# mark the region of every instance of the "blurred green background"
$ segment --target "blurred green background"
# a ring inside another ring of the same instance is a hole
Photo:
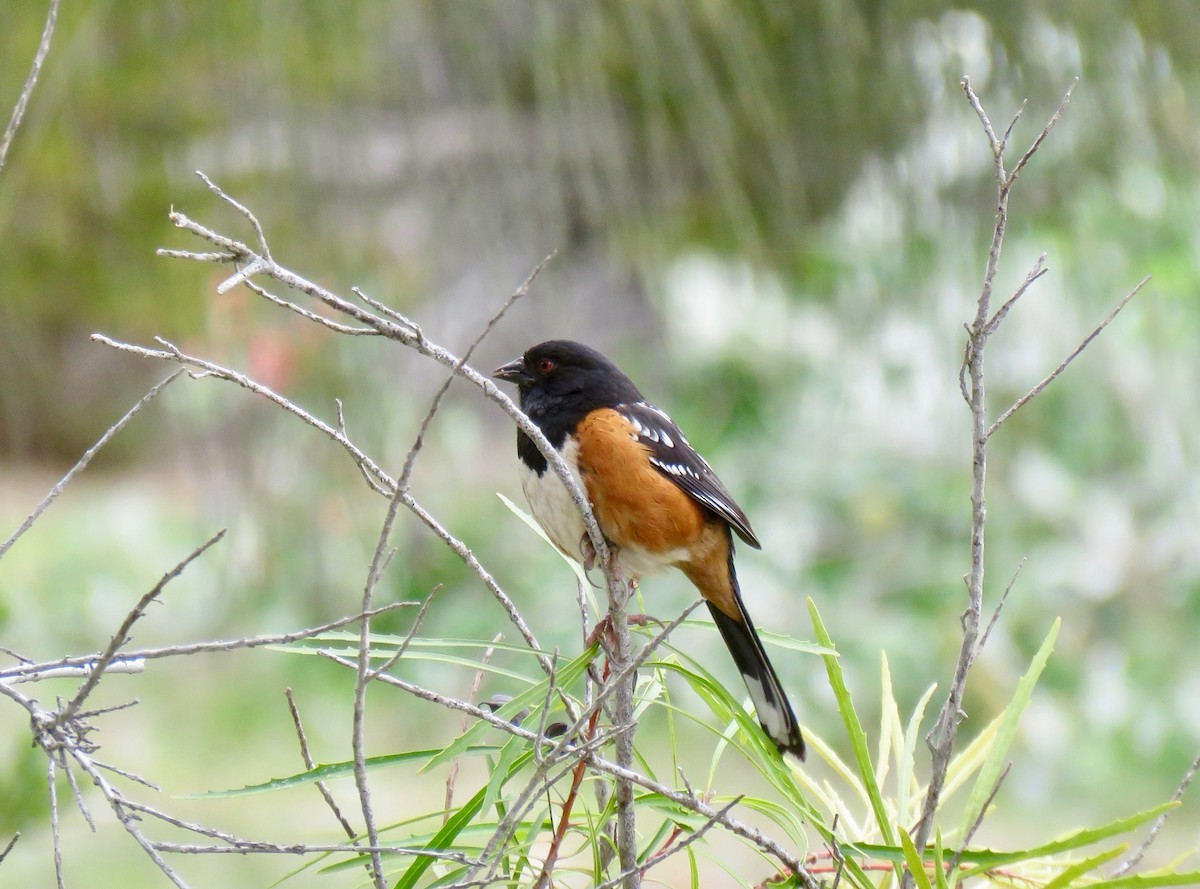
[[[990,394],[993,416],[1049,372],[1145,273],[1155,279],[1057,384],[993,438],[989,483],[988,602],[996,602],[1021,558],[1028,559],[969,689],[967,732],[1001,707],[1056,614],[1065,618],[1058,649],[1025,721],[1017,762],[980,840],[998,846],[1116,817],[1168,797],[1200,744],[1200,515],[1197,408],[1200,11],[1192,2],[684,2],[122,3],[64,3],[50,56],[0,182],[0,519],[14,529],[56,479],[166,368],[90,343],[92,331],[146,344],[156,335],[253,375],[331,421],[340,397],[352,436],[395,472],[443,372],[390,343],[337,337],[239,291],[215,296],[222,269],[155,257],[156,246],[204,249],[169,226],[168,208],[249,240],[253,233],[191,174],[200,168],[259,215],[278,261],[344,294],[355,284],[420,321],[432,339],[460,351],[542,258],[559,253],[478,353],[484,370],[553,335],[583,339],[609,353],[685,428],[750,514],[765,548],[738,561],[752,611],[763,628],[810,639],[804,596],[815,597],[841,649],[860,707],[877,713],[879,651],[886,650],[904,709],[952,670],[968,565],[969,426],[956,377],[990,238],[995,198],[989,147],[958,83],[968,73],[998,128],[1029,98],[1013,142],[1026,146],[1079,75],[1068,113],[1018,183],[997,288],[1006,296],[1044,250],[1050,269],[992,340]],[[230,537],[179,580],[139,630],[138,645],[278,631],[328,620],[354,610],[385,506],[332,444],[239,389],[189,380],[175,382],[0,563],[0,642],[39,660],[99,648],[137,597],[218,526]],[[280,689],[290,684],[307,693],[320,759],[348,756],[348,678],[326,664],[262,653],[158,665],[147,676],[108,679],[111,702],[142,697],[136,716],[112,717],[106,748],[174,793],[250,783],[300,767]],[[509,421],[466,387],[456,386],[431,433],[413,484],[420,498],[473,548],[526,610],[544,644],[578,650],[570,573],[502,507],[495,490],[519,500]],[[403,518],[385,597],[418,599],[440,583],[427,631],[484,638],[510,627],[476,580],[415,521]],[[0,724],[0,834],[26,832],[2,873],[49,879],[43,773],[13,708]],[[41,4],[2,0],[0,106],[15,102],[44,23]],[[380,693],[373,753],[448,738],[458,723]],[[839,724],[817,660],[775,657],[807,724],[829,737]],[[94,885],[125,885],[141,854],[123,837],[101,846],[79,834],[67,860]],[[187,862],[184,871],[266,881],[292,864],[251,859]],[[1196,848],[1200,806],[1193,799],[1173,822],[1160,854]],[[648,607],[666,618],[690,599],[684,580],[646,583]],[[313,802],[309,819],[258,832],[329,840],[333,821]],[[415,675],[461,695],[471,679],[413,666]],[[710,635],[717,674],[737,679]]]

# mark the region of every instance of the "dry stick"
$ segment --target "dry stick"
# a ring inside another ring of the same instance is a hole
[[[1150,281],[1150,276],[1146,276],[1126,295],[1100,324],[1045,378],[1010,406],[986,431],[986,437],[990,438],[993,433],[1018,410],[1038,395],[1056,379],[1066,368],[1116,317],[1120,312],[1143,288]]]
[[[439,583],[422,602],[412,625],[395,652],[378,667],[371,671],[367,678],[370,681],[387,672],[400,660],[407,651],[424,621],[430,605],[435,595],[443,588]]]
[[[15,846],[21,835],[19,831],[16,831],[3,850],[0,850],[0,864],[2,864],[4,860]]]
[[[358,621],[364,616],[355,614],[315,627],[290,633],[247,637],[240,639],[192,643],[133,651],[114,659],[108,668],[108,672],[116,671],[124,663],[213,652],[277,645],[284,645],[320,635]],[[97,656],[93,655],[75,656],[44,664],[28,664],[0,671],[0,690],[4,690],[7,683],[29,676],[54,675],[54,671],[66,668],[85,668],[90,672],[94,667]],[[373,610],[367,615],[372,617],[406,607],[416,607],[419,603],[407,601],[392,603]]]
[[[92,692],[118,651],[125,643],[134,624],[145,612],[146,608],[160,595],[167,584],[181,574],[191,562],[224,537],[226,531],[223,529],[196,549],[170,571],[166,573],[150,591],[143,595],[135,607],[129,612],[92,670],[80,687],[72,700],[59,710],[56,720],[60,725],[72,719],[88,696]]]
[[[40,664],[29,664],[28,672],[11,675],[0,675],[0,683],[13,683],[32,682],[63,678],[87,678],[93,671],[97,655],[90,655],[88,663],[76,666],[47,667]],[[107,665],[106,672],[127,674],[142,673],[145,668],[144,662],[139,659],[123,656],[115,659]]]
[[[23,119],[24,114],[40,73],[42,66],[50,48],[52,36],[55,28],[59,4],[59,0],[51,0],[50,6],[36,53],[31,68],[2,137],[0,137],[0,172],[3,169],[8,152],[17,131]]]
[[[248,839],[177,818],[148,805],[129,800],[123,800],[123,806],[132,811],[144,814],[183,830],[222,841],[225,845],[219,846],[207,845],[203,846],[162,842],[151,843],[157,850],[187,854],[198,854],[220,852],[241,854],[258,853],[301,855],[335,853],[368,853],[371,848],[361,844],[284,844]],[[429,857],[461,863],[469,863],[473,860],[461,853],[439,852],[423,847],[391,846],[386,845],[375,848],[379,853]]]
[[[49,755],[47,765],[47,777],[50,812],[50,822],[52,833],[53,857],[55,868],[57,889],[64,889],[63,866],[63,861],[57,802],[56,773],[55,758]]]
[[[985,498],[988,431],[986,412],[984,354],[987,342],[992,332],[991,298],[1006,230],[1010,192],[1017,176],[1061,117],[1070,98],[1073,82],[1055,112],[1010,174],[1004,168],[1004,152],[1008,141],[998,141],[989,118],[971,86],[970,79],[965,77],[962,84],[967,100],[978,116],[989,141],[998,189],[996,219],[974,320],[968,328],[968,337],[964,362],[969,383],[969,404],[972,422],[971,567],[966,579],[969,603],[962,617],[962,642],[950,690],[933,728],[925,738],[931,754],[931,773],[914,843],[920,856],[928,843],[953,752],[959,724],[964,717],[962,703],[967,677],[976,653],[983,597],[986,512]],[[914,877],[906,870],[902,884],[903,889],[911,889]],[[1006,313],[1015,300],[1011,298],[999,311]],[[1026,280],[1036,280],[1038,269],[1036,265]]]
[[[81,791],[76,780],[73,772],[68,768],[64,768],[63,770],[68,780],[77,807],[92,832],[96,832],[96,825],[83,799]]]
[[[949,864],[948,873],[956,874],[963,854],[979,829],[989,809],[1011,769],[1012,765],[1011,760],[1004,767],[993,786],[974,821],[960,842],[959,848],[955,853]]]
[[[1163,812],[1156,820],[1145,840],[1134,854],[1117,868],[1112,874],[1113,878],[1119,878],[1139,864],[1157,838],[1165,824],[1171,810]],[[1200,756],[1198,756],[1190,766],[1177,788],[1172,800],[1176,803],[1180,802],[1186,791],[1200,769]]]
[[[226,846],[175,843],[171,842],[151,841],[150,845],[158,851],[180,854],[268,854],[297,855],[343,853],[374,853],[429,858],[460,864],[470,864],[473,860],[461,853],[440,852],[422,847],[418,848],[390,846],[385,845],[376,847],[342,844],[299,844],[283,845],[266,842],[239,841],[236,845]]]
[[[143,849],[148,856],[170,881],[179,889],[189,889],[183,880],[165,861],[154,847],[153,843],[145,836],[137,825],[139,818],[130,811],[121,793],[112,786],[96,767],[88,754],[76,747],[67,751],[79,766],[92,780],[112,809],[117,818],[125,829]]]
[[[248,280],[243,282],[248,289],[270,302],[335,332],[352,336],[377,336],[381,334],[376,329],[368,327],[359,327],[337,323],[319,314],[308,310],[292,302],[272,294],[253,282]]]
[[[1002,595],[988,623],[980,637],[973,657],[977,658],[983,650],[998,620],[1009,595],[1017,579],[1027,560],[1027,557],[1022,557]]]
[[[307,738],[292,688],[288,687],[284,690],[288,706],[296,731],[302,759],[307,769],[311,771],[316,768],[316,764],[311,755]],[[338,822],[351,841],[355,839],[356,833],[341,811],[327,785],[323,780],[314,782],[317,789]],[[355,847],[359,844],[351,842]]]
[[[8,550],[36,521],[65,488],[88,464],[94,455],[118,433],[151,400],[166,386],[181,375],[182,371],[176,371],[148,391],[132,408],[101,436],[99,440],[89,448],[75,465],[54,487],[43,499],[17,530],[0,546],[0,559]]]
[[[366,766],[365,739],[366,688],[375,677],[370,668],[370,619],[365,617],[360,626],[352,723],[353,772],[369,844],[372,848],[379,846],[379,836],[372,805]],[[361,611],[367,612],[371,609],[374,590],[383,572],[392,530],[401,502],[403,489],[397,486],[390,502],[378,539],[364,588]],[[372,876],[377,889],[387,889],[380,852],[374,851],[370,853]]]

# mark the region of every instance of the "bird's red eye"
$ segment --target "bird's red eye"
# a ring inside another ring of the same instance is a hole
[[[556,366],[555,360],[545,357],[538,360],[537,366],[539,373],[544,375],[550,373]]]

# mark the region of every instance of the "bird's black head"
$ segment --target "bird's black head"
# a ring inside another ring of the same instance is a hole
[[[585,416],[594,409],[642,400],[642,395],[630,379],[601,353],[581,343],[563,340],[552,340],[530,347],[523,356],[496,369],[492,377],[517,384],[521,408],[539,427],[555,447],[560,447],[565,436]]]

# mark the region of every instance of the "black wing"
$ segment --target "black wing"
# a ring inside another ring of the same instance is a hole
[[[650,449],[650,462],[681,489],[732,527],[747,544],[757,549],[762,549],[746,516],[709,465],[688,441],[679,428],[664,411],[645,402],[617,404],[615,410],[631,423],[639,441]]]

